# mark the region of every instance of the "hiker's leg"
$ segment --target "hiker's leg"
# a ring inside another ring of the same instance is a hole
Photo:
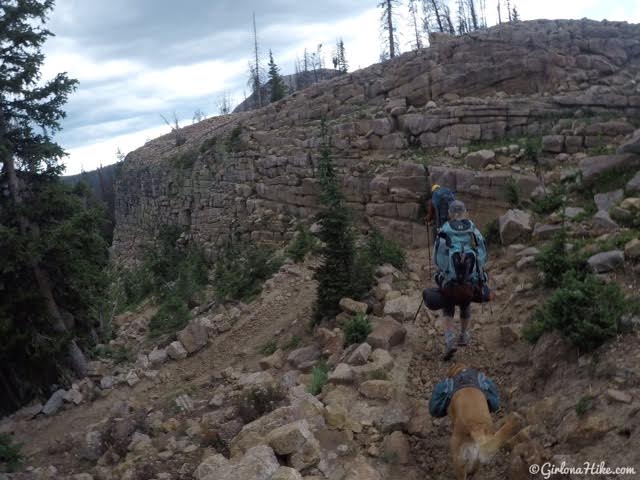
[[[469,331],[471,315],[471,304],[460,306],[461,330],[459,341],[459,345],[463,346],[467,345],[470,341],[470,331]]]
[[[444,333],[445,347],[443,359],[448,361],[457,350],[455,344],[454,318],[455,306],[447,302],[443,308],[444,320]]]

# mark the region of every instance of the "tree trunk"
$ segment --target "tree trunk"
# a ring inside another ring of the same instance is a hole
[[[389,37],[389,48],[390,58],[395,58],[395,47],[393,27],[392,8],[391,0],[387,0],[387,18]]]
[[[39,289],[41,295],[45,302],[47,311],[53,322],[52,326],[54,331],[61,334],[68,332],[65,324],[54,297],[53,294],[50,281],[46,271],[42,270],[35,258],[30,258],[29,264]],[[13,158],[10,151],[6,151],[3,161],[8,180],[10,193],[14,204],[17,208],[21,205],[21,200],[18,182]],[[77,345],[75,340],[70,340],[67,347],[71,362],[72,367],[77,375],[80,377],[86,376],[88,369],[88,362],[82,351]],[[21,234],[25,236],[29,234],[29,224],[27,219],[22,215],[18,213],[18,221]],[[37,228],[32,228],[32,230],[37,236]]]

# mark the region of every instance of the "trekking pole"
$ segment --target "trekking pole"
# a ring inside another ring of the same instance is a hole
[[[426,222],[427,226],[427,232],[428,238],[427,236],[428,254],[428,274],[429,278],[431,278],[432,264],[430,242],[431,244],[430,238],[431,234],[430,233],[430,226],[428,222]]]
[[[423,304],[424,304],[424,298],[422,298],[421,302],[414,316],[413,323],[415,324],[418,315],[421,309]]]

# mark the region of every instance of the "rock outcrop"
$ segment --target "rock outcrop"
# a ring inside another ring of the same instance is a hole
[[[322,119],[327,124],[335,163],[348,205],[365,221],[408,246],[425,245],[427,232],[421,221],[421,209],[429,184],[428,175],[453,188],[474,207],[476,219],[487,209],[504,207],[505,185],[513,179],[526,197],[539,185],[533,172],[511,164],[509,158],[488,151],[471,155],[474,171],[459,166],[464,144],[489,144],[507,137],[554,135],[543,140],[544,149],[554,152],[571,152],[600,145],[629,134],[633,127],[621,120],[579,123],[575,118],[596,113],[620,117],[637,115],[640,110],[640,93],[632,80],[640,70],[640,26],[611,22],[543,20],[505,25],[433,43],[433,47],[399,56],[395,59],[313,85],[282,100],[255,111],[208,119],[180,130],[187,142],[177,148],[173,134],[158,138],[126,156],[116,190],[116,227],[113,251],[117,260],[130,260],[160,225],[175,224],[189,228],[189,237],[206,247],[211,257],[232,232],[259,241],[279,241],[291,238],[297,218],[308,218],[320,209],[317,169]],[[628,163],[628,153],[581,165],[587,180],[600,174],[602,165],[611,167]],[[454,157],[442,159],[429,153],[433,147],[446,148]],[[621,151],[634,152],[636,141],[632,139]]]

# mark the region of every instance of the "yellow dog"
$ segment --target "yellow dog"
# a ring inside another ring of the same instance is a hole
[[[448,408],[448,414],[452,420],[453,430],[451,440],[451,447],[454,470],[457,480],[465,480],[476,471],[480,463],[487,464],[502,446],[520,430],[523,424],[522,417],[515,413],[510,414],[504,424],[498,431],[494,432],[493,422],[484,393],[478,388],[472,386],[461,388],[454,393]],[[453,379],[467,367],[461,364],[454,364],[449,368],[447,376]]]

